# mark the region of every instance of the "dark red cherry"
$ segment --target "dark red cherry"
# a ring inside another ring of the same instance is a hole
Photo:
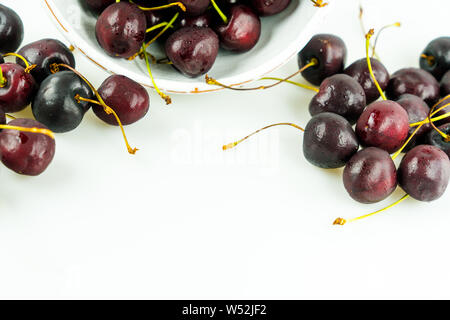
[[[445,191],[448,185],[450,174],[450,161],[447,155],[441,149],[428,145],[420,145],[408,152],[402,160],[398,172],[398,182],[402,189],[412,197],[420,201],[432,201],[441,197]]]
[[[419,122],[426,119],[428,116],[430,109],[426,103],[420,98],[414,95],[408,94],[403,94],[396,102],[405,109],[408,114],[410,124]],[[406,151],[411,149],[421,142],[425,135],[431,130],[432,126],[428,123],[423,125],[416,133],[404,150]],[[408,135],[409,137],[416,129],[416,127],[410,127]]]
[[[174,67],[182,73],[190,77],[197,77],[209,71],[215,62],[219,48],[219,39],[212,29],[208,28],[188,27],[184,27],[174,32],[168,39],[165,46],[166,55],[173,64]]]
[[[431,74],[424,70],[416,68],[403,68],[392,74],[386,92],[389,99],[396,100],[402,95],[406,93],[412,94],[418,96],[430,106],[439,100],[439,84]]]
[[[391,157],[386,151],[373,147],[369,147],[358,152],[351,158],[345,167],[343,174],[343,180],[345,188],[351,197],[355,200],[362,203],[375,203],[385,199],[394,192],[397,186],[397,174],[395,165]]]
[[[99,88],[98,92],[106,104],[116,112],[123,125],[129,125],[143,118],[147,113],[149,109],[149,95],[144,87],[130,78],[120,75],[112,75],[105,80]],[[116,118],[112,115],[107,114],[102,106],[94,105],[92,107],[95,114],[103,121],[111,125],[118,125]]]
[[[442,97],[446,96],[450,94],[450,70],[446,72],[442,78],[440,84],[440,93]]]
[[[442,77],[450,68],[450,36],[443,36],[445,37],[440,37],[433,40],[428,44],[422,53],[420,60],[420,67],[425,70],[429,72],[439,81],[440,81]]]
[[[87,111],[90,107],[90,103],[76,100],[77,95],[83,98],[90,99],[94,99],[94,94],[88,85],[72,71],[60,71],[46,78],[42,83],[32,104],[32,109],[34,117],[53,131],[59,133],[67,132],[73,130],[78,127]]]
[[[309,111],[312,116],[324,112],[330,112],[338,114],[342,116],[352,124],[356,123],[361,114],[366,106],[366,100],[364,90],[358,82],[349,76],[344,74],[338,74],[327,78],[320,84],[319,92],[312,99],[309,105]]]
[[[380,94],[372,79],[372,78],[368,69],[366,57],[354,62],[344,70],[344,73],[354,78],[363,88],[366,95],[367,105],[377,100],[380,96]],[[388,84],[390,78],[389,74],[387,70],[381,62],[376,59],[372,58],[370,59],[374,75],[378,82],[382,90],[385,91]]]
[[[347,49],[342,39],[332,34],[318,34],[313,36],[306,46],[298,53],[298,66],[301,68],[310,63],[314,59],[316,59],[318,64],[307,69],[302,72],[302,76],[311,83],[318,86],[326,78],[335,74],[343,72],[347,54]]]
[[[395,152],[403,145],[407,138],[410,126],[409,127],[409,122],[408,114],[398,103],[387,100],[374,102],[368,106],[361,115],[356,124],[356,133],[361,144],[366,147],[376,147],[391,153]]]
[[[180,0],[180,2],[182,2],[186,8],[186,14],[191,16],[195,16],[203,14],[209,6],[210,4],[210,0]],[[167,1],[170,2],[174,2],[172,1]]]
[[[15,130],[4,129],[0,133],[0,158],[3,164],[10,169],[20,174],[32,176],[37,176],[47,169],[53,158],[55,153],[55,140],[46,135],[39,133],[22,132]],[[43,124],[31,119],[15,119],[8,123],[9,125],[29,128],[33,127],[47,129]]]
[[[257,12],[259,16],[270,16],[281,12],[290,4],[291,0],[249,0],[249,5]]]
[[[66,64],[74,68],[76,67],[75,59],[69,48],[60,41],[55,39],[42,39],[26,45],[19,50],[18,54],[22,55],[30,64],[37,65],[31,72],[36,81],[40,83],[47,77],[52,74],[51,69],[51,65],[55,63],[60,64]],[[25,67],[24,61],[16,57],[16,62],[22,66]]]
[[[189,16],[185,15],[180,18],[176,22],[178,27],[211,27],[212,21],[212,19],[211,12],[208,11],[198,16]]]
[[[22,21],[17,13],[13,10],[1,4],[0,5],[0,54],[14,52],[18,49],[21,44],[23,40],[24,34],[24,29]]]
[[[144,42],[147,28],[146,18],[145,14],[141,11],[137,5],[122,1],[113,4],[106,8],[99,17],[96,24],[96,36],[99,44],[108,54],[114,57],[129,58],[137,53],[141,48]]]
[[[228,23],[219,22],[215,29],[220,39],[221,48],[222,47],[227,50],[238,52],[246,52],[253,48],[259,40],[261,32],[261,21],[254,11],[250,7],[243,5],[233,5],[229,10],[227,15],[228,19]]]
[[[334,113],[324,112],[313,117],[308,123],[305,129],[303,144],[303,150],[305,158],[312,164],[321,168],[336,168],[343,167],[358,150],[359,146],[357,137],[350,124],[346,119],[339,115]]]
[[[4,112],[17,112],[22,110],[28,106],[34,97],[37,89],[36,83],[32,75],[26,71],[22,66],[12,63],[5,63],[0,65],[6,82],[2,87],[0,84],[0,108],[2,108]]]
[[[97,14],[101,14],[108,6],[116,2],[116,0],[85,0],[86,5],[87,5],[90,10]]]
[[[436,147],[440,149],[446,153],[449,158],[450,156],[450,141],[448,141],[443,137],[441,135],[438,131],[434,130],[430,130],[426,136],[424,141],[425,143]],[[448,123],[438,127],[439,130],[448,135],[450,135],[450,123]]]
[[[167,20],[167,15],[166,15],[164,10],[146,10],[148,11],[143,11],[146,17],[146,21],[147,29],[157,25]],[[154,37],[160,33],[164,27],[162,27],[150,32],[146,32],[145,41],[149,41],[154,38]],[[169,28],[162,36],[166,35],[172,28]],[[178,18],[175,22],[175,24],[178,20]]]

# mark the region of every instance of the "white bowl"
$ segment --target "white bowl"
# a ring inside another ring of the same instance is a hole
[[[330,6],[320,8],[314,7],[310,0],[293,0],[288,8],[281,13],[270,17],[263,17],[261,38],[256,46],[247,53],[239,54],[221,50],[213,67],[207,74],[223,83],[231,85],[243,84],[255,80],[280,67],[301,50],[313,35],[314,27],[321,22]],[[96,65],[110,73],[121,74],[127,76],[148,87],[154,87],[147,73],[144,60],[138,59],[129,61],[108,56],[98,44],[95,35],[95,29],[96,17],[82,8],[81,0],[41,0],[43,4],[48,10],[52,19],[68,41]],[[201,93],[221,90],[222,88],[206,84],[203,76],[193,79],[185,77],[168,65],[152,65],[152,71],[158,86],[161,90],[172,93]],[[158,58],[162,58],[166,56],[158,45],[152,45],[149,50]]]

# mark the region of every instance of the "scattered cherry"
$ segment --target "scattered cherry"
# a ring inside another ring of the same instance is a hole
[[[422,53],[420,59],[420,67],[425,70],[432,74],[439,82],[442,77],[450,68],[450,36],[443,36],[445,37],[440,37],[433,40],[428,44]]]
[[[446,153],[449,158],[450,156],[450,141],[448,141],[444,138],[442,136],[439,132],[435,130],[430,130],[432,131],[429,131],[425,138],[425,143],[436,147],[440,149]],[[450,123],[446,123],[448,124],[440,125],[438,129],[442,131],[444,133],[448,135],[450,135]]]
[[[24,35],[24,28],[23,23],[18,14],[13,10],[1,4],[0,5],[0,54],[2,54],[16,51],[22,43]]]
[[[259,16],[270,16],[281,12],[286,9],[289,4],[290,4],[291,0],[249,0],[249,3],[252,8],[257,12]]]

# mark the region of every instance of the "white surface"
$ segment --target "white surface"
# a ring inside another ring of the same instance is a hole
[[[223,92],[197,96],[173,95],[173,106],[166,107],[156,94],[151,93],[151,112],[145,120],[127,129],[130,142],[141,149],[136,156],[129,156],[126,152],[118,129],[103,125],[90,111],[81,126],[73,133],[58,136],[56,157],[47,172],[38,178],[21,177],[2,167],[0,171],[0,298],[339,298],[450,298],[450,258],[448,252],[450,238],[449,191],[438,201],[428,204],[410,200],[384,214],[342,227],[330,225],[337,216],[352,217],[381,208],[402,196],[400,189],[388,200],[374,205],[362,205],[351,200],[343,188],[340,170],[326,171],[315,168],[306,162],[301,152],[302,135],[291,127],[273,129],[227,153],[221,151],[222,144],[230,142],[264,125],[281,121],[292,121],[304,126],[309,118],[307,107],[312,94],[294,86],[285,85],[263,92]],[[403,27],[385,32],[379,42],[378,53],[390,72],[406,66],[417,66],[420,51],[432,39],[449,31],[449,1],[365,1],[366,25],[378,29],[385,24],[401,20]],[[349,50],[349,63],[364,55],[364,42],[358,25],[358,1],[339,1],[339,5],[317,32],[333,32],[344,38]],[[25,21],[26,43],[44,37],[61,38],[37,0],[2,0],[5,4],[16,9]],[[78,68],[98,86],[106,76],[77,53]],[[296,62],[292,61],[275,75],[286,75],[296,70]]]
[[[283,65],[306,44],[314,33],[314,26],[323,22],[323,18],[331,6],[326,7],[319,10],[306,0],[294,0],[282,13],[263,19],[261,36],[255,47],[247,53],[239,54],[221,50],[212,68],[207,74],[227,84],[237,84],[260,78],[267,73]],[[39,0],[48,12],[53,11],[49,16],[66,37],[75,47],[79,48],[95,61],[111,72],[122,74],[132,78],[139,82],[148,86],[153,87],[143,60],[137,59],[132,62],[108,56],[98,44],[95,35],[96,17],[83,10],[79,0]],[[157,65],[151,68],[157,83],[162,90],[172,92],[185,92],[206,91],[214,89],[205,83],[204,76],[193,78],[188,78],[173,70],[171,65]],[[159,59],[166,57],[163,51],[157,43],[147,49]]]

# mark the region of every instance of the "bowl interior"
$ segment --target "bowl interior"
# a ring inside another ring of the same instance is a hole
[[[312,35],[313,27],[320,22],[328,8],[315,8],[309,0],[293,0],[288,8],[281,13],[270,17],[263,17],[261,38],[255,47],[248,52],[242,54],[221,50],[213,67],[207,74],[226,84],[239,84],[254,80],[283,65],[304,46]],[[86,10],[83,4],[84,0],[42,0],[49,11],[51,17],[68,41],[100,67],[111,73],[123,74],[147,86],[152,87],[152,83],[149,77],[143,60],[139,59],[129,61],[108,56],[98,44],[95,35],[96,16]],[[208,92],[218,90],[219,88],[205,84],[204,77],[188,78],[182,75],[169,65],[152,65],[152,71],[159,87],[164,91],[179,93],[189,93]],[[149,51],[157,58],[164,58],[165,54],[160,45],[156,43],[149,46]]]

